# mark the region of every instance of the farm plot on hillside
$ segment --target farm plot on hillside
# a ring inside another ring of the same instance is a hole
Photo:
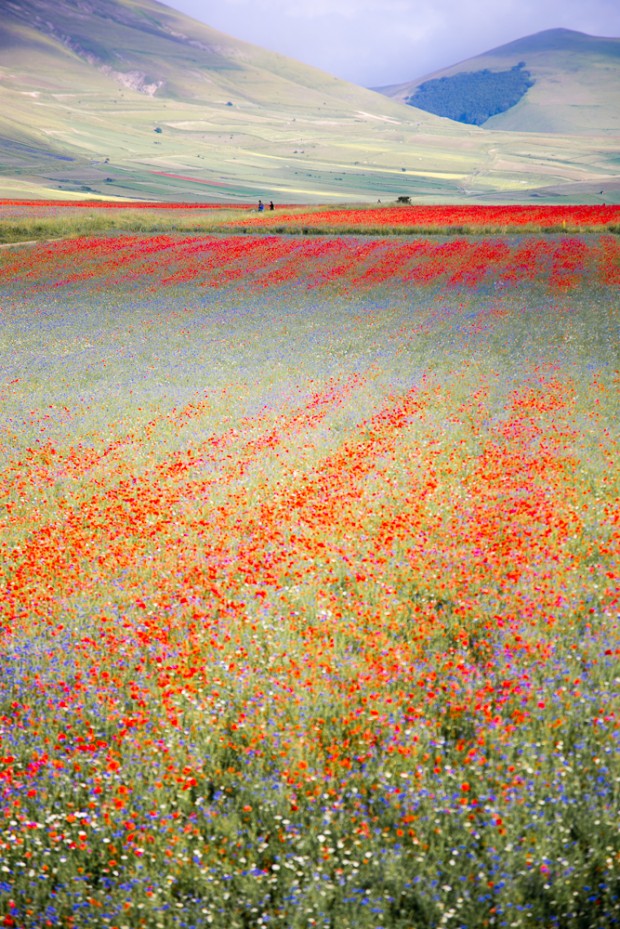
[[[5,927],[155,927],[399,929],[430,927],[611,927],[620,925],[618,598],[618,323],[619,243],[615,236],[394,239],[164,236],[79,239],[3,252],[0,258],[2,406],[0,480],[0,915]]]

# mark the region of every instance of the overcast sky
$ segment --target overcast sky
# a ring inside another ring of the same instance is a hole
[[[523,36],[549,28],[564,27],[594,35],[620,36],[620,0],[162,0],[168,4],[221,31],[320,68],[338,77],[366,86],[379,86],[417,78]]]

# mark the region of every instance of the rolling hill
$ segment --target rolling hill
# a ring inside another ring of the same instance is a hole
[[[225,35],[153,0],[5,0],[0,30],[0,197],[117,197],[168,200],[252,200],[260,196],[287,202],[338,201],[391,199],[400,194],[433,201],[479,198],[600,198],[599,189],[612,190],[618,172],[615,139],[571,139],[488,131],[444,119]]]
[[[553,29],[520,39],[420,79],[380,90],[391,98],[461,122],[482,125],[487,129],[529,132],[599,135],[620,133],[620,39],[590,36],[566,29]]]

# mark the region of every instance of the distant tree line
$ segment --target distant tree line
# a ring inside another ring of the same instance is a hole
[[[491,117],[510,109],[522,98],[530,87],[535,83],[530,73],[525,68],[525,62],[520,62],[509,70],[503,71],[492,71],[488,69],[472,72],[462,72],[453,76],[424,81],[406,101],[408,104],[432,113],[464,123],[476,125],[482,125]]]

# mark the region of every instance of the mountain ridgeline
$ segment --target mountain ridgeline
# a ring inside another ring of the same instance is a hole
[[[312,67],[228,36],[155,0],[0,0],[0,197],[114,198],[255,203],[260,198],[283,203],[387,201],[403,196],[422,202],[458,202],[489,199],[569,198],[589,202],[620,195],[617,134],[620,130],[617,39],[597,40],[576,33],[533,36],[446,71],[383,93],[353,85]]]
[[[392,98],[457,122],[516,132],[575,135],[614,135],[620,132],[620,39],[591,36],[565,29],[552,29],[519,39],[422,78],[377,90]]]
[[[535,82],[530,73],[525,68],[524,62],[520,62],[509,69],[502,71],[493,71],[487,68],[479,71],[463,72],[457,74],[424,81],[411,96],[406,98],[406,103],[429,112],[463,123],[480,126],[485,124],[490,118],[508,110],[517,104]]]

